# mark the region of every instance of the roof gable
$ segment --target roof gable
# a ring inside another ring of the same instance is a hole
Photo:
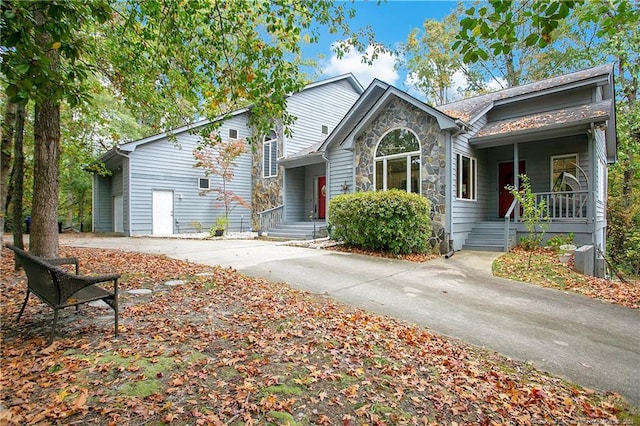
[[[375,79],[332,132],[318,150],[325,150],[332,144],[340,144],[349,147],[353,140],[355,135],[373,119],[378,111],[382,108],[393,98],[399,98],[432,116],[436,119],[441,129],[459,129],[460,127],[453,118],[442,112],[424,103],[395,87],[376,79]]]
[[[233,111],[228,114],[212,119],[205,119],[199,120],[181,127],[133,141],[122,144],[117,147],[117,151],[128,152],[133,152],[138,146],[164,139],[184,133],[193,131],[215,122],[223,120],[250,112],[251,107],[245,107]],[[300,92],[318,88],[339,82],[346,81],[351,85],[356,93],[361,94],[365,91],[362,86],[352,73],[345,74],[322,80],[306,85]],[[294,97],[296,93],[289,95]]]
[[[487,121],[481,129],[469,138],[469,144],[485,147],[535,140],[544,137],[557,137],[587,132],[593,125],[602,125],[606,128],[605,139],[607,158],[609,162],[615,162],[617,148],[613,64],[607,64],[576,72],[515,87],[484,95],[439,106],[439,110],[472,124],[482,117],[486,117]]]
[[[303,91],[319,87],[341,81],[347,81],[354,89],[358,94],[362,94],[365,90],[355,76],[351,73],[347,73],[330,78],[311,83],[305,86],[302,90]]]

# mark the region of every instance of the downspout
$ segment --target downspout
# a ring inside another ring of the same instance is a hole
[[[519,144],[514,142],[513,151],[513,166],[514,174],[513,172],[514,183],[514,187],[518,192],[520,189],[520,175],[521,171],[519,169]],[[514,212],[514,224],[517,224],[520,220],[520,209],[516,208]]]
[[[446,211],[445,218],[445,235],[448,241],[448,247],[452,256],[453,246],[452,234],[453,216],[453,159],[452,155],[453,149],[453,138],[463,131],[460,130],[452,135],[448,131],[445,136],[445,157],[447,160],[445,164],[449,165],[446,169],[446,182],[445,189],[446,193],[445,200],[445,207]]]
[[[469,124],[460,119],[456,119],[455,122],[460,128],[452,134],[448,132],[445,135],[445,152],[446,164],[450,165],[446,168],[446,180],[445,191],[446,189],[445,204],[446,211],[445,218],[445,234],[447,237],[450,251],[447,255],[453,251],[453,241],[451,237],[453,230],[453,169],[452,165],[454,160],[453,155],[453,142],[456,137],[463,133],[468,132],[470,127]]]
[[[452,138],[469,131],[470,125],[462,120],[458,119],[456,119],[454,123],[461,127],[457,131],[451,135]]]
[[[595,176],[598,165],[597,153],[594,148],[596,136],[594,123],[591,121],[590,128],[590,132],[588,132],[588,147],[591,166],[591,171],[588,184],[590,186],[588,196],[588,204],[590,207],[590,213],[592,225],[591,230],[592,245],[596,246],[596,240],[595,231],[597,218],[596,213],[595,191],[599,189],[595,180]],[[600,248],[604,251],[604,248]]]
[[[127,202],[127,229],[128,227],[127,233],[130,238],[132,236],[131,223],[131,201],[130,197],[131,185],[130,160],[129,154],[122,153],[116,145],[115,149],[115,153],[127,159]]]
[[[330,175],[331,171],[329,159],[326,156],[326,150],[324,150],[321,155],[321,157],[325,162],[326,185],[325,204],[325,222],[328,222],[329,216],[328,202],[331,197],[331,177]]]

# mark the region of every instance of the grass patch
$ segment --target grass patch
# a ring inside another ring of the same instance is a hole
[[[290,413],[277,411],[269,411],[266,416],[275,423],[266,423],[269,424],[282,425],[293,426],[297,426],[302,425],[302,423],[296,422],[294,418]]]
[[[157,379],[146,379],[131,383],[126,383],[120,388],[120,392],[128,396],[133,397],[145,398],[149,396],[160,392],[163,387],[161,381]]]
[[[287,395],[300,396],[304,395],[304,390],[296,386],[293,386],[281,384],[282,385],[274,385],[264,388],[260,391],[259,395],[265,396],[271,394],[282,394]]]

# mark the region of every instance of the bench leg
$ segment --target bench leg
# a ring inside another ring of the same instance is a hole
[[[118,335],[118,322],[119,318],[118,305],[118,299],[117,294],[113,296],[113,300],[114,320],[114,328],[115,326],[114,332],[114,336],[117,337]]]
[[[16,321],[17,323],[20,319],[23,313],[28,301],[30,293],[31,292],[27,289],[26,295],[25,299],[18,316]]]
[[[54,309],[54,318],[51,331],[50,336],[47,343],[49,346],[53,341],[53,339],[55,335],[57,322],[58,318],[58,314],[59,310],[58,309]]]

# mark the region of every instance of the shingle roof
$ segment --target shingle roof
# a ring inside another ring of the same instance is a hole
[[[550,111],[499,121],[487,123],[472,139],[480,139],[503,134],[509,134],[513,135],[519,132],[538,130],[546,128],[563,126],[567,124],[576,124],[583,122],[600,121],[597,119],[605,120],[609,118],[612,107],[612,100],[604,100],[595,103]]]
[[[468,122],[476,118],[494,103],[511,98],[547,90],[604,75],[610,74],[612,69],[611,64],[607,64],[572,73],[539,81],[498,91],[484,95],[479,96],[438,106],[435,108],[451,116]]]

